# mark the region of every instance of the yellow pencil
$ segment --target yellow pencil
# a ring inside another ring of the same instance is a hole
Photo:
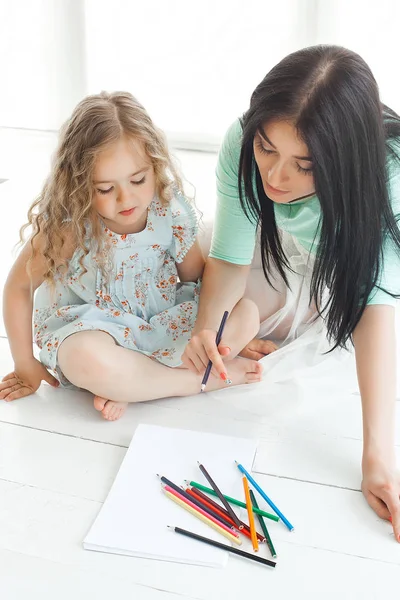
[[[164,494],[174,502],[211,527],[219,533],[228,539],[236,544],[241,545],[241,540],[233,535],[232,535],[220,527],[187,504],[169,492],[164,489]]]
[[[256,553],[259,549],[258,541],[255,527],[253,510],[251,501],[249,488],[247,479],[244,475],[243,479],[243,483],[245,495],[246,505],[248,514],[250,530],[252,544],[254,550]]]

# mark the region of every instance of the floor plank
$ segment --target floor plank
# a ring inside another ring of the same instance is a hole
[[[329,592],[344,593],[349,586],[344,577],[354,578],[348,598],[369,598],[380,597],[371,594],[371,572],[382,574],[388,572],[392,583],[400,573],[398,565],[398,546],[390,537],[389,525],[380,521],[373,516],[358,493],[310,484],[281,480],[263,476],[260,482],[296,525],[296,531],[290,534],[282,524],[271,524],[270,529],[278,554],[278,566],[276,572],[233,557],[229,560],[227,569],[213,569],[185,566],[151,561],[84,551],[81,544],[88,527],[100,508],[100,503],[14,483],[0,482],[0,524],[2,533],[0,547],[3,551],[69,566],[77,575],[82,569],[90,571],[95,579],[98,572],[112,573],[114,578],[131,581],[138,585],[153,587],[184,595],[190,590],[196,598],[221,598],[221,591],[230,592],[232,598],[240,598],[247,588],[248,592],[253,593],[265,586],[280,597],[292,597],[302,584],[307,591],[307,597],[319,597],[329,579]],[[338,577],[336,583],[331,579],[336,565]],[[363,595],[354,596],[355,589],[364,591]],[[363,579],[355,578],[357,571]]]

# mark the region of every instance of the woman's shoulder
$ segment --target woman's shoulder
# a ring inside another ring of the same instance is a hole
[[[239,117],[230,125],[225,134],[221,145],[221,149],[220,154],[224,153],[231,156],[235,157],[240,155],[243,131],[242,130],[242,126]]]
[[[231,125],[226,132],[221,145],[219,152],[217,167],[216,171],[217,181],[220,185],[224,183],[231,183],[231,178],[235,185],[236,182],[241,149],[242,137],[242,127],[240,119],[236,119]]]
[[[240,118],[237,118],[228,128],[225,134],[224,138],[224,142],[226,141],[232,145],[238,145],[240,146],[242,138],[243,130]]]

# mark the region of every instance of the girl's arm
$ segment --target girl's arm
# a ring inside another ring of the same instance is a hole
[[[362,402],[363,424],[363,456],[362,461],[363,477],[362,490],[369,504],[381,518],[387,519],[391,516],[396,540],[400,542],[400,479],[396,471],[395,445],[396,367],[395,310],[393,306],[379,305],[371,305],[366,308],[353,336],[355,349],[358,379]]]
[[[27,265],[32,252],[31,242],[28,241],[16,260],[7,278],[3,295],[3,315],[9,343],[15,365],[19,365],[33,358],[32,319],[34,293],[43,281],[46,265],[42,253],[42,244],[38,235],[34,240],[35,256],[30,263],[31,278],[27,271]]]
[[[0,388],[0,399],[12,400],[32,394],[38,389],[43,379],[53,386],[57,386],[58,382],[34,356],[33,351],[32,325],[33,299],[34,293],[44,280],[46,265],[43,255],[43,249],[44,245],[39,234],[33,241],[33,245],[36,252],[29,265],[29,274],[27,270],[27,265],[32,253],[32,244],[28,241],[15,262],[9,274],[4,288],[3,301],[3,315],[9,343],[14,362],[14,371],[3,378]],[[73,250],[70,243],[66,243],[63,248],[63,253],[67,259],[72,255]]]
[[[199,241],[196,238],[196,240],[185,256],[182,262],[176,264],[180,282],[197,282],[202,277],[204,269],[205,262]]]

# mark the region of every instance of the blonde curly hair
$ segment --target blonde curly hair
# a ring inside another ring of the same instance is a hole
[[[163,204],[169,203],[174,189],[183,192],[181,179],[171,159],[163,132],[156,127],[142,105],[128,92],[102,93],[86,97],[78,104],[70,118],[61,129],[58,146],[54,156],[51,172],[40,194],[28,211],[28,222],[20,229],[20,238],[23,243],[25,229],[32,225],[32,234],[30,240],[32,250],[31,261],[35,256],[34,240],[39,235],[43,243],[40,251],[46,262],[45,282],[53,284],[57,276],[62,276],[68,261],[61,257],[67,234],[72,247],[83,251],[80,261],[83,268],[83,259],[90,252],[85,240],[88,224],[91,231],[91,246],[102,270],[105,270],[106,255],[99,218],[92,205],[94,190],[92,176],[96,159],[100,152],[124,136],[137,140],[141,143],[154,168],[157,196]]]

